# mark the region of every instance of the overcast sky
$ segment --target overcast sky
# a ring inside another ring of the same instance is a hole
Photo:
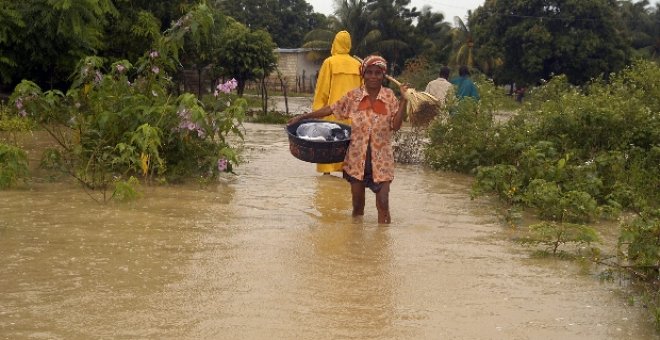
[[[423,6],[427,5],[431,7],[433,12],[442,12],[445,16],[445,21],[452,23],[455,16],[458,16],[465,20],[468,10],[473,10],[480,6],[484,3],[484,0],[463,0],[459,1],[453,0],[411,0],[411,5],[421,10]],[[327,15],[333,14],[333,5],[334,1],[330,0],[306,0],[309,4],[313,6],[315,12],[318,12]],[[650,0],[650,4],[660,3],[660,0]]]
[[[464,19],[468,10],[472,9],[473,10],[484,3],[484,0],[463,0],[459,1],[451,0],[412,0],[411,5],[421,10],[423,6],[431,6],[433,12],[442,12],[445,16],[445,21],[453,22],[453,16],[458,16]],[[334,9],[332,8],[334,2],[331,0],[306,0],[309,4],[313,6],[315,12],[318,12],[327,15],[332,14]]]

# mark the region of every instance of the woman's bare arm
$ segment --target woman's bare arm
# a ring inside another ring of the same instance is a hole
[[[330,107],[331,106],[325,106],[317,110],[292,117],[288,122],[287,125],[291,125],[296,123],[302,120],[306,119],[321,118],[329,115],[333,113]]]

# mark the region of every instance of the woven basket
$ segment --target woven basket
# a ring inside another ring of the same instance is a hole
[[[315,122],[323,122],[336,124],[350,132],[351,128],[347,125],[333,121],[315,120],[304,120],[286,127],[289,143],[289,148],[292,155],[298,159],[307,162],[324,164],[342,162],[348,149],[350,143],[350,139],[341,141],[316,141],[308,140],[298,137],[296,133],[298,126],[304,123]]]

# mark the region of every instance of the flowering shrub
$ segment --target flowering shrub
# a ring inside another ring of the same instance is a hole
[[[132,176],[141,178],[145,181],[178,181],[193,177],[211,179],[224,171],[230,171],[239,160],[236,149],[230,145],[227,137],[231,135],[242,137],[240,130],[246,106],[246,102],[231,92],[236,87],[234,79],[221,84],[213,97],[201,100],[189,92],[176,97],[170,91],[172,84],[168,72],[176,62],[177,50],[182,46],[183,32],[189,32],[196,16],[191,14],[175,29],[168,31],[166,36],[134,65],[125,60],[115,62],[106,68],[100,57],[86,57],[78,65],[71,88],[65,93],[58,91],[43,91],[34,83],[25,80],[19,84],[10,98],[15,114],[33,119],[50,134],[60,147],[45,151],[47,158],[42,164],[53,170],[60,170],[73,176],[87,188],[104,191],[119,187],[126,193],[126,184],[134,183]],[[123,193],[123,197],[134,197]]]
[[[221,94],[220,93],[228,94],[233,90],[237,88],[238,84],[237,80],[233,78],[232,79],[226,82],[227,83],[222,83],[218,85],[214,93],[214,96],[217,97]]]

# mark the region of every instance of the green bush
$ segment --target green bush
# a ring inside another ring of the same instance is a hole
[[[653,283],[660,286],[660,209],[646,211],[642,213],[632,221],[625,223],[622,227],[622,232],[619,241],[619,246],[625,261],[636,268],[633,273],[646,281]]]
[[[567,244],[584,245],[590,245],[600,240],[596,231],[592,228],[583,225],[567,223],[542,222],[534,224],[529,227],[530,232],[528,236],[518,240],[521,244],[530,245],[544,245],[551,249],[552,254],[557,254],[560,246]]]
[[[558,76],[539,87],[530,90],[525,103],[514,117],[500,124],[493,122],[490,114],[496,107],[487,96],[478,103],[464,104],[458,108],[458,113],[445,122],[437,121],[429,128],[430,145],[426,151],[426,160],[432,167],[477,174],[472,193],[475,197],[492,192],[509,205],[508,212],[526,208],[536,212],[541,221],[532,225],[521,242],[526,244],[547,245],[555,255],[560,246],[569,243],[590,243],[598,241],[596,231],[588,225],[600,218],[616,218],[625,212],[640,216],[622,225],[618,252],[623,258],[623,265],[614,262],[611,267],[620,269],[643,281],[650,292],[649,304],[660,321],[660,275],[660,189],[660,66],[655,62],[639,61],[617,74],[611,74],[607,81],[595,81],[582,87],[570,85],[564,76]]]
[[[34,121],[12,114],[10,108],[0,103],[0,133],[13,134],[29,131],[34,128]]]
[[[116,200],[125,202],[129,201],[133,201],[140,197],[141,195],[139,191],[140,184],[136,177],[131,176],[128,180],[124,180],[120,179],[116,180],[114,184],[114,190],[112,196]]]
[[[471,172],[479,166],[493,165],[499,139],[497,134],[498,128],[494,125],[492,114],[479,111],[480,103],[470,100],[465,100],[457,103],[456,113],[450,116],[447,122],[435,119],[429,128],[430,145],[424,153],[428,164],[437,169],[452,170],[464,172]]]
[[[511,205],[520,203],[521,198],[519,190],[522,186],[522,180],[519,172],[516,167],[512,165],[499,164],[494,166],[482,167],[477,168],[476,182],[472,192],[474,197],[478,196],[482,194],[491,192],[497,194],[503,200]]]
[[[25,151],[17,147],[2,143],[0,143],[0,189],[6,189],[16,184],[20,180],[25,180],[29,175],[27,155]]]
[[[639,62],[619,74],[612,75],[609,82],[594,82],[583,88],[571,86],[562,75],[532,91],[534,99],[527,103],[515,117],[501,124],[494,123],[490,114],[493,106],[485,98],[478,102],[460,102],[458,113],[445,122],[437,121],[429,128],[430,145],[426,151],[426,160],[432,167],[470,173],[490,173],[477,177],[476,191],[483,194],[490,184],[479,185],[480,181],[498,182],[488,167],[499,165],[516,167],[519,193],[524,194],[535,179],[554,183],[562,197],[570,192],[579,192],[589,195],[606,215],[614,214],[622,208],[638,210],[658,205],[660,181],[660,123],[656,112],[660,112],[659,101],[653,94],[659,95],[656,77],[660,77],[660,68],[652,62]],[[518,203],[495,188],[490,188],[511,203]],[[587,220],[594,219],[593,210],[590,206],[589,211]],[[504,182],[508,181],[508,174],[501,173]]]
[[[179,181],[185,178],[215,178],[219,173],[231,170],[239,161],[238,151],[229,144],[229,137],[233,135],[242,138],[242,124],[247,106],[245,101],[230,92],[238,85],[234,79],[218,85],[214,95],[199,99],[190,92],[175,96],[168,70],[173,70],[178,64],[178,54],[188,33],[195,32],[207,24],[203,6],[199,6],[197,15],[186,16],[185,24],[171,28],[135,65],[125,60],[115,62],[109,65],[99,57],[85,57],[76,68],[71,88],[65,93],[56,90],[44,91],[33,82],[22,81],[10,97],[10,107],[16,115],[35,121],[55,140],[58,147],[45,151],[42,163],[44,168],[62,171],[73,176],[88,189],[105,192],[116,188],[114,197],[131,198],[135,196],[126,188],[134,183],[130,178],[140,178],[144,181]]]

